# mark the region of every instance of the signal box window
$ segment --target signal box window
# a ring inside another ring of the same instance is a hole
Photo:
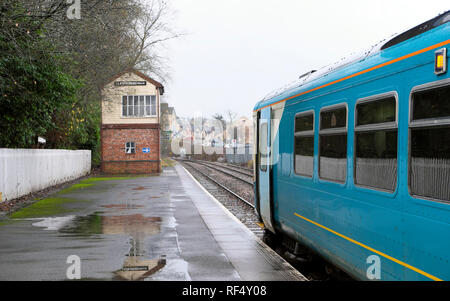
[[[390,96],[362,102],[357,104],[356,109],[355,148],[355,163],[354,176],[356,184],[383,190],[394,191],[397,184],[397,137],[396,106],[396,97]]]
[[[341,182],[345,182],[347,166],[347,107],[338,107],[340,108],[324,109],[320,114],[320,119],[319,166],[319,174],[320,178],[333,181]]]
[[[122,96],[122,116],[127,117],[145,117],[156,116],[156,95],[147,96]]]
[[[313,168],[314,146],[314,116],[312,111],[307,113],[302,113],[298,114],[295,118],[295,131],[294,154],[295,157],[294,162],[294,169],[297,174],[309,177],[313,177]]]
[[[449,202],[450,198],[450,92],[450,85],[413,93],[411,101],[410,143],[409,182],[411,195],[419,196]]]
[[[127,142],[126,145],[125,150],[126,154],[135,154],[136,150],[136,147],[135,142]]]

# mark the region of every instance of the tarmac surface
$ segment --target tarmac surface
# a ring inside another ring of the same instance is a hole
[[[80,274],[82,280],[220,281],[297,281],[306,280],[302,275],[263,243],[197,183],[180,165],[163,169],[162,175],[114,180],[97,181],[93,184],[53,195],[59,199],[53,206],[60,206],[56,215],[52,207],[48,215],[9,219],[0,221],[0,280],[67,280],[73,269],[72,255],[80,259]]]

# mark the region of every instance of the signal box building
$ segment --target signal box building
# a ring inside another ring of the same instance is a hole
[[[102,114],[101,137],[101,158],[102,172],[110,174],[145,174],[161,172],[160,149],[160,97],[164,92],[163,85],[133,68],[117,75],[102,89]]]

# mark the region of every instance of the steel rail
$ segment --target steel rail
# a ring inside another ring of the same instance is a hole
[[[253,177],[253,174],[251,170],[248,171],[250,172],[245,172],[241,170],[247,170],[236,165],[237,166],[230,167],[230,165],[228,166],[221,165],[213,162],[202,161],[200,160],[195,160],[198,161],[205,162],[205,164],[209,164],[222,168],[244,175],[249,177]],[[238,170],[239,168],[240,170]]]
[[[207,178],[211,181],[237,198],[245,203],[249,206],[253,208],[255,208],[253,204],[252,203],[236,193],[227,187],[223,185],[208,175],[204,173],[197,168],[193,166],[192,167],[192,163],[197,163],[192,161],[186,160],[178,160],[184,162],[187,164],[202,175]]]
[[[254,185],[253,182],[248,181],[237,176],[229,173],[229,172],[224,171],[205,163],[197,161],[198,160],[189,160],[190,162],[202,165],[208,168],[215,170],[224,174],[228,176],[232,177],[241,181],[252,186]],[[247,175],[245,176],[251,177],[253,177],[249,175]]]

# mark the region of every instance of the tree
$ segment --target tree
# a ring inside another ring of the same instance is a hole
[[[30,147],[33,143],[33,135],[45,135],[47,139],[47,146],[57,148],[88,148],[94,151],[93,158],[98,158],[101,88],[113,75],[130,68],[136,68],[148,73],[163,82],[166,75],[164,58],[160,54],[160,45],[169,39],[180,36],[171,30],[169,24],[170,8],[164,0],[95,0],[83,1],[81,20],[71,20],[67,19],[67,9],[72,5],[65,0],[1,0],[0,5],[0,91],[1,95],[0,107],[3,119],[0,123],[3,136],[0,140],[0,147]]]
[[[213,118],[219,121],[219,123],[220,121],[224,130],[226,126],[226,122],[222,114],[218,113],[217,113],[213,115]]]
[[[75,94],[81,83],[63,71],[61,67],[61,62],[65,57],[53,54],[53,46],[46,41],[38,38],[40,31],[40,20],[27,17],[23,6],[18,3],[14,4],[8,1],[1,4],[0,24],[5,25],[0,32],[0,113],[2,117],[0,121],[0,147],[29,147],[35,143],[36,136],[42,135],[55,126],[53,117],[55,112],[68,106],[75,101]]]
[[[226,113],[229,119],[229,124],[232,124],[234,120],[237,116],[237,113],[234,112],[230,110],[227,110]]]

